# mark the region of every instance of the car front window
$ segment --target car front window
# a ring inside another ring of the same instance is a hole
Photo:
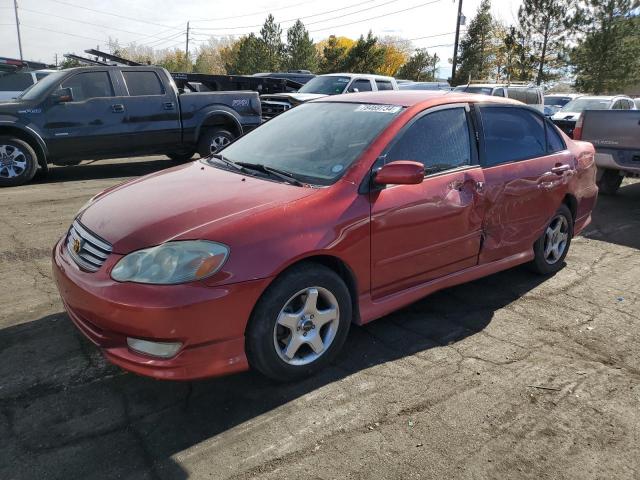
[[[235,162],[258,164],[288,172],[304,182],[320,185],[329,185],[338,180],[371,143],[400,112],[402,107],[391,105],[379,105],[356,103],[313,102],[301,105],[276,117],[225,148],[221,153],[228,159]]]
[[[21,94],[18,98],[25,100],[33,100],[37,99],[47,91],[60,80],[60,78],[66,75],[66,72],[58,72],[52,73],[48,75]]]
[[[580,113],[586,110],[604,110],[609,108],[611,101],[602,99],[591,99],[580,98],[570,101],[559,111],[564,112],[573,112]]]
[[[308,93],[330,95],[334,95],[343,93],[351,78],[344,76],[319,76],[312,79],[297,91],[300,93]]]

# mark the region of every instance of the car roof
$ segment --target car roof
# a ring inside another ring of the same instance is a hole
[[[395,105],[405,107],[410,107],[421,105],[425,107],[451,103],[497,103],[523,105],[521,102],[506,98],[459,92],[436,90],[385,90],[385,91],[353,93],[323,97],[312,102],[360,103]]]
[[[321,76],[346,76],[351,78],[356,77],[364,78],[369,79],[374,79],[393,80],[393,77],[380,75],[370,74],[348,73],[332,73],[328,74],[320,75]]]

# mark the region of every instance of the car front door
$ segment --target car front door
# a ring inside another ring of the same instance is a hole
[[[126,120],[130,130],[125,140],[131,150],[138,153],[157,152],[164,152],[169,148],[179,145],[181,141],[181,127],[176,94],[161,81],[155,70],[123,69],[122,73],[128,95],[125,99],[126,115]]]
[[[126,130],[124,105],[122,97],[116,96],[110,71],[102,71],[79,72],[64,80],[60,88],[69,88],[72,94],[70,101],[57,102],[52,98],[46,110],[46,120],[44,126],[50,157],[54,159],[63,158],[97,158],[118,152],[121,144],[121,137]]]
[[[539,113],[527,107],[496,105],[485,105],[478,109],[481,127],[481,163],[484,172],[486,209],[485,213],[483,246],[480,261],[482,263],[529,251],[536,240],[542,233],[561,203],[568,190],[569,179],[576,171],[575,158],[567,149],[555,127]]]
[[[376,164],[375,168],[396,160],[410,160],[422,162],[425,166],[425,178],[421,184],[389,186],[372,190],[370,194],[371,208],[371,244],[372,298],[381,297],[477,264],[481,241],[481,228],[483,216],[482,188],[483,172],[477,163],[476,145],[467,105],[458,104],[427,110],[411,121],[390,144]]]
[[[347,93],[362,92],[372,91],[373,87],[370,80],[365,78],[358,78],[353,80],[353,81],[347,89]]]

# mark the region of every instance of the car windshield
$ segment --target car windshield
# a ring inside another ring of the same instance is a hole
[[[559,107],[566,105],[570,100],[571,102],[571,97],[551,97],[547,96],[544,100],[544,104],[550,106],[561,106]]]
[[[338,180],[378,135],[402,110],[400,106],[325,102],[327,103],[306,103],[292,109],[276,117],[225,148],[221,153],[226,159],[236,162],[258,164],[288,172],[303,182],[319,185],[329,185]]]
[[[462,85],[464,86],[459,86],[455,87],[454,91],[482,94],[487,95],[491,95],[493,89],[490,87],[484,87],[472,86]]]
[[[576,98],[565,105],[559,112],[574,112],[579,113],[585,110],[603,110],[608,109],[612,101],[608,99],[594,98]]]
[[[300,93],[308,93],[330,95],[334,95],[343,93],[350,80],[350,77],[340,76],[319,76],[312,79],[297,91]]]
[[[18,98],[25,100],[34,100],[38,98],[65,75],[64,70],[59,72],[51,73],[23,92]]]

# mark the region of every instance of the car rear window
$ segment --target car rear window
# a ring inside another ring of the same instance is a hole
[[[527,159],[546,155],[547,149],[547,144],[543,119],[539,116],[525,108],[513,107],[502,107],[486,106],[480,108],[484,141],[485,156],[483,166],[488,167],[508,162]]]
[[[0,91],[13,91],[20,92],[26,89],[32,85],[33,81],[31,73],[8,73],[6,74],[0,74]]]
[[[123,71],[123,74],[130,96],[164,95],[165,91],[163,86],[155,72],[149,71]]]
[[[376,84],[377,88],[379,91],[386,90],[393,90],[392,82],[388,81],[376,80]]]

